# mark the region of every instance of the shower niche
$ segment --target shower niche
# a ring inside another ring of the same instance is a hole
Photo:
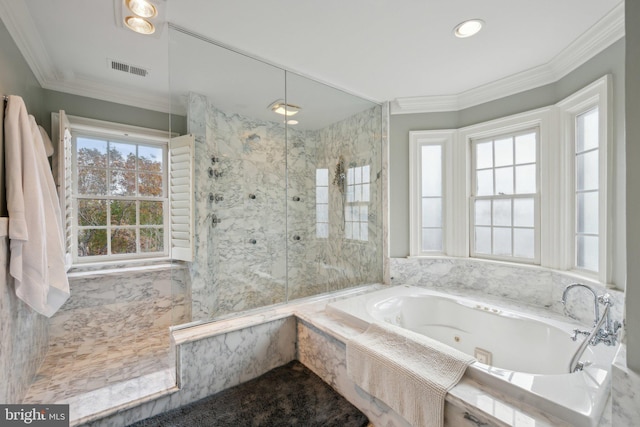
[[[252,309],[369,283],[381,282],[383,273],[382,216],[382,143],[383,121],[382,106],[285,70],[174,27],[169,27],[169,61],[172,114],[186,117],[187,131],[195,136],[195,258],[188,266],[192,321],[205,321]]]

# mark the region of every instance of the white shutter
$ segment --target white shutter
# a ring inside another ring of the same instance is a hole
[[[73,240],[73,217],[72,166],[72,145],[71,126],[64,110],[60,110],[59,113],[52,113],[52,135],[58,140],[57,155],[53,156],[52,162],[53,170],[58,172],[54,174],[58,189],[61,211],[62,227],[64,238],[64,245],[66,257],[66,261],[69,267],[72,258]]]
[[[194,159],[195,137],[191,134],[171,138],[169,146],[169,193],[170,215],[170,232],[171,254],[172,259],[186,261],[193,261],[194,255],[194,182],[195,177],[194,170]]]

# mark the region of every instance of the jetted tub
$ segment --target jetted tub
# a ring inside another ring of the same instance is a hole
[[[362,328],[374,321],[384,321],[423,334],[476,357],[478,361],[469,366],[464,375],[484,385],[522,401],[575,426],[597,426],[610,393],[611,367],[617,348],[601,344],[588,347],[580,361],[587,362],[584,370],[569,374],[570,361],[584,336],[579,336],[578,341],[570,340],[577,324],[519,312],[510,309],[412,286],[396,286],[391,288],[331,303],[327,307],[328,312]]]

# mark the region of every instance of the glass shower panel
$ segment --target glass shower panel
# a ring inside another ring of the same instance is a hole
[[[169,28],[171,107],[172,113],[186,116],[187,131],[195,136],[195,219],[196,229],[195,259],[186,269],[183,287],[190,288],[190,293],[190,321],[207,320],[231,313],[287,301],[286,234],[286,139],[284,117],[273,110],[285,100],[285,73],[281,69],[222,47],[212,42],[174,28]]]
[[[379,105],[293,73],[286,72],[287,103],[299,108],[296,114],[287,118],[287,209],[288,249],[287,254],[288,300],[299,298],[358,285],[382,281],[382,188],[381,184],[382,146],[382,109]]]

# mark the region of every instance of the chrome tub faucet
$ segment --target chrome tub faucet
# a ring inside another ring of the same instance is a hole
[[[595,346],[601,342],[609,346],[613,346],[617,344],[617,332],[622,325],[619,321],[611,322],[610,313],[610,309],[613,304],[611,300],[611,296],[607,293],[600,295],[591,287],[580,283],[574,283],[569,285],[564,289],[562,298],[560,302],[566,306],[567,297],[568,291],[575,287],[583,287],[591,292],[594,296],[594,323],[591,331],[583,331],[578,329],[574,329],[574,334],[571,339],[576,341],[579,334],[588,336],[583,341],[573,356],[569,366],[569,372],[572,373],[578,370],[582,370],[586,363],[578,361],[589,344]],[[599,304],[604,305],[604,312],[600,316]]]

